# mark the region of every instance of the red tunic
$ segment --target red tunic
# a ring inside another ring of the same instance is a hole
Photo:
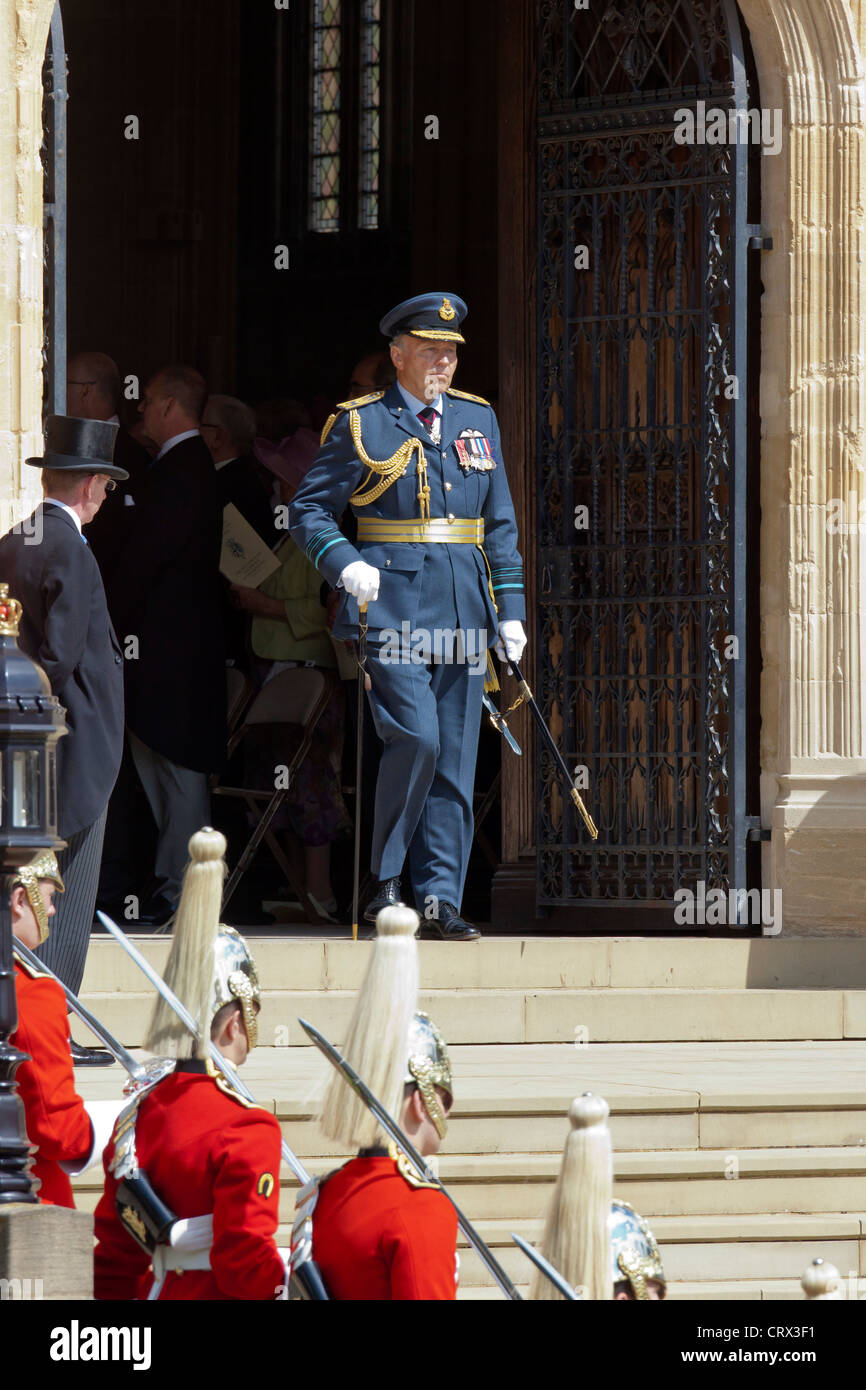
[[[354,1158],[322,1184],[313,1218],[313,1256],[320,1269],[331,1297],[340,1300],[455,1300],[457,1219],[453,1206],[439,1190],[412,1186],[399,1172],[396,1162],[386,1154]]]
[[[138,1166],[145,1171],[155,1191],[179,1219],[213,1214],[211,1269],[168,1272],[159,1300],[273,1300],[284,1280],[284,1266],[276,1246],[280,1182],[281,1140],[280,1124],[272,1113],[227,1095],[203,1062],[181,1062],[178,1069],[145,1094],[137,1110],[135,1139]],[[115,1147],[113,1137],[104,1153],[105,1188],[95,1213],[95,1297],[101,1299],[145,1299],[153,1281],[147,1254],[122,1227],[114,1206],[118,1182],[109,1169]]]
[[[75,1206],[69,1177],[59,1166],[62,1161],[79,1162],[88,1154],[92,1143],[92,1126],[83,1101],[75,1089],[73,1065],[70,1050],[66,998],[59,984],[48,976],[34,974],[15,961],[15,978],[19,1025],[11,1039],[12,1043],[32,1059],[19,1065],[16,1075],[18,1091],[24,1107],[28,1137],[37,1150],[32,1175],[40,1180],[39,1198],[42,1202],[71,1208]]]

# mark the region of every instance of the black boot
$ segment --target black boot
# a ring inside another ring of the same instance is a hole
[[[481,934],[477,928],[463,919],[454,905],[445,901],[439,901],[435,916],[431,917],[422,917],[418,934],[419,938],[430,939],[440,939],[451,941],[479,939]]]
[[[375,923],[377,915],[382,909],[402,903],[400,876],[378,882],[375,894],[368,904],[363,914],[364,920]]]

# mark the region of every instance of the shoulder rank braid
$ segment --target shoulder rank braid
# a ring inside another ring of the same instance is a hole
[[[490,402],[483,398],[474,394],[459,390],[453,387],[446,388],[446,394],[462,399],[471,401],[485,406],[490,407]]]
[[[337,410],[329,415],[323,428],[320,438],[320,447],[325,443],[328,436],[341,411],[349,410],[350,411],[380,399],[385,395],[384,390],[380,390],[346,402],[338,403]]]

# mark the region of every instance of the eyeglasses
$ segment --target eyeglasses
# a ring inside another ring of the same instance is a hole
[[[102,477],[105,493],[108,494],[112,492],[116,489],[117,485],[116,481],[109,477],[104,477],[101,475],[96,475]]]
[[[67,386],[78,386],[82,387],[96,384],[96,381],[78,381],[67,379]]]

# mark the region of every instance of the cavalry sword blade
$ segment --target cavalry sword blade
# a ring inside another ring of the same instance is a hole
[[[47,966],[18,939],[14,939],[13,944],[14,953],[21,960],[39,972],[48,976],[61,986],[71,1010],[87,1027],[125,1069],[134,1081],[141,1082],[147,1080],[147,1073],[145,1067],[136,1061],[125,1047],[115,1039],[101,1023],[51,969]]]
[[[460,1228],[508,1299],[522,1302],[519,1292],[486,1244],[477,1233],[437,1176],[407,1138],[400,1127],[341,1053],[311,1024],[299,1017],[299,1023],[310,1038],[344,1079],[378,1121],[382,1128],[407,1157],[423,1180],[438,1188],[454,1207]]]
[[[523,1252],[550,1281],[563,1296],[566,1300],[581,1301],[573,1288],[547,1259],[543,1255],[520,1236],[512,1232],[511,1238]]]
[[[99,911],[97,915],[102,924],[138,966],[164,1000],[173,1010],[194,1038],[198,1039],[199,1033],[198,1025],[177,995],[172,991],[149,961],[127,937],[119,926],[103,912]],[[248,1101],[255,1103],[254,1096],[239,1076],[236,1070],[211,1041],[209,1045],[209,1053],[212,1061],[233,1088]],[[310,1175],[283,1139],[281,1149],[283,1158],[303,1186],[310,1181]]]

